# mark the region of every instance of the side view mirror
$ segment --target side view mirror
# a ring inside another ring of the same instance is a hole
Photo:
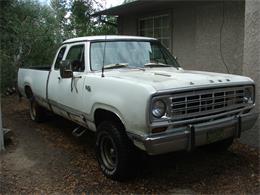
[[[178,57],[176,56],[174,56],[174,58],[177,62],[178,61]]]
[[[71,69],[71,64],[69,60],[63,60],[65,61],[61,61],[60,66],[60,74],[61,78],[72,78],[73,76],[73,71]]]

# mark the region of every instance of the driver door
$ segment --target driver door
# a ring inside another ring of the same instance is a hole
[[[49,81],[48,89],[49,91],[49,101],[51,102],[52,106],[54,112],[72,120],[76,122],[82,123],[84,122],[84,118],[83,114],[84,110],[82,107],[84,99],[83,98],[83,92],[85,76],[85,43],[78,43],[74,44],[67,45],[66,51],[63,56],[61,60],[70,60],[71,68],[73,72],[73,78],[62,78],[60,72],[60,67],[58,66],[52,70]]]

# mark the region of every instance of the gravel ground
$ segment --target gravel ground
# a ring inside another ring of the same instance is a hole
[[[256,124],[255,127],[243,133],[239,141],[242,143],[247,144],[253,147],[258,147],[256,148],[260,149],[260,133],[259,129]]]
[[[0,194],[25,193],[104,193],[109,194],[140,193],[162,193],[191,194],[195,193],[204,194],[214,193],[219,194],[225,193],[240,194],[248,193],[253,194],[260,194],[260,184],[259,163],[260,153],[258,148],[255,148],[236,142],[232,146],[229,151],[223,154],[214,154],[198,149],[191,153],[182,152],[152,157],[148,157],[145,165],[136,178],[123,183],[115,182],[108,179],[103,176],[98,167],[94,152],[94,134],[88,133],[80,139],[75,138],[70,134],[75,124],[58,117],[53,117],[47,122],[38,124],[31,121],[27,110],[28,104],[24,101],[20,102],[14,97],[2,99],[3,120],[4,126],[10,128],[13,132],[12,141],[7,148],[5,152],[1,153],[0,182]]]

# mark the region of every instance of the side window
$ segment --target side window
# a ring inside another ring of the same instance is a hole
[[[57,68],[58,70],[60,66],[60,62],[61,62],[63,57],[66,50],[66,47],[62,47],[59,52],[56,59],[54,68],[57,70]]]
[[[69,51],[66,57],[66,60],[68,60],[72,63],[71,64],[73,72],[83,72],[85,68],[84,53],[84,45],[75,45],[77,46],[72,46]]]
[[[159,49],[158,45],[151,44],[153,45],[151,45],[152,49],[151,47],[152,51],[152,55],[150,55],[150,61],[154,63],[162,63],[166,64],[165,63],[167,64],[167,62],[166,62],[164,57],[162,53],[160,47]]]

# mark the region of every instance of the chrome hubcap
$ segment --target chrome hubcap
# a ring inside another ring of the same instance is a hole
[[[116,149],[115,144],[111,137],[107,135],[106,135],[102,137],[100,141],[100,145],[101,159],[104,165],[110,170],[111,170],[115,169],[118,159],[117,158],[117,153]]]
[[[32,120],[35,120],[36,112],[35,104],[33,101],[31,104],[30,115]]]

